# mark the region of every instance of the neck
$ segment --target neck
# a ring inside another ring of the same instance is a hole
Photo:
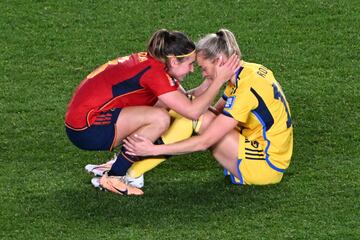
[[[243,65],[243,62],[245,61],[241,60],[240,63],[240,65],[236,72],[232,77],[231,80],[230,78],[231,83],[235,85],[237,80],[238,74],[238,73],[240,69]]]

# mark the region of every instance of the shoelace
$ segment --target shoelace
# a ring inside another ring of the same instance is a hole
[[[126,183],[124,184],[128,185],[128,182],[126,176],[108,176],[119,180],[121,180],[119,181]],[[107,170],[106,175],[108,172]]]

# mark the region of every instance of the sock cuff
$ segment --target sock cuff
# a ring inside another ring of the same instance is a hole
[[[123,146],[122,145],[120,153],[125,159],[131,163],[133,163],[144,159],[146,157],[138,156],[134,156],[126,154],[126,150],[127,151],[125,147]]]
[[[202,123],[203,119],[203,115],[201,115],[198,120],[196,120],[192,121],[193,129],[195,133],[199,133]]]

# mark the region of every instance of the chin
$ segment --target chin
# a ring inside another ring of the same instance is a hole
[[[176,80],[180,82],[184,79],[184,76],[179,76],[181,77],[176,77]]]

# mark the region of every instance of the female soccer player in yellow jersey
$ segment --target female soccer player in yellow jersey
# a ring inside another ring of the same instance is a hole
[[[225,169],[225,173],[231,175],[233,183],[261,185],[274,184],[281,181],[285,169],[289,167],[293,146],[293,131],[289,106],[280,85],[275,79],[271,70],[259,64],[246,62],[242,60],[240,68],[227,83],[223,96],[218,101],[214,107],[221,113],[216,116],[209,112],[204,114],[196,129],[199,135],[173,144],[155,145],[143,136],[136,135],[125,140],[125,145],[128,154],[144,156],[170,154],[174,155],[204,150],[211,147],[214,156]],[[225,29],[221,29],[215,34],[210,34],[201,39],[197,46],[197,61],[202,70],[203,78],[210,80],[214,79],[216,75],[214,68],[219,61],[225,61],[235,52],[241,59],[241,53],[233,33]]]

